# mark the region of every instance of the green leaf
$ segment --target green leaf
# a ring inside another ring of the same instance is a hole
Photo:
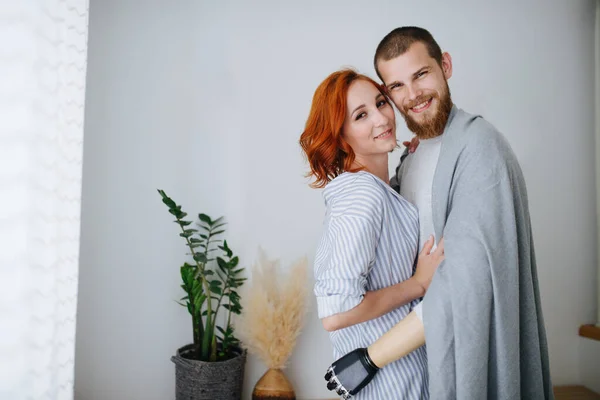
[[[157,189],[158,193],[161,195],[163,203],[164,203],[171,208],[175,207],[176,205],[174,201],[166,195],[166,194],[163,190],[159,189]]]
[[[190,266],[190,265],[186,263],[185,265],[180,268],[181,277],[186,286],[184,290],[188,291],[192,284],[194,273],[194,268]]]
[[[215,224],[223,223],[224,221],[224,216],[222,216],[213,221],[212,222],[213,226]]]
[[[212,292],[216,294],[221,295],[222,293],[222,291],[220,287],[212,286],[210,286],[211,293]]]
[[[222,284],[222,282],[218,280],[212,280],[210,283],[211,286],[215,286],[220,287]]]
[[[213,224],[212,228],[215,229],[217,229],[226,225],[228,224],[224,222],[225,223],[217,223],[217,221],[214,221]]]
[[[202,224],[197,224],[197,226],[210,233],[211,229],[210,227]]]
[[[168,198],[167,199],[163,199],[162,202],[170,209],[168,210],[175,209],[176,205],[176,203],[172,200]]]
[[[206,255],[202,253],[196,253],[193,257],[194,260],[201,263],[206,263],[207,261]]]
[[[230,259],[233,254],[232,250],[228,247],[226,240],[224,243],[224,247],[225,247],[228,258],[229,257]]]
[[[213,225],[212,224],[211,218],[208,215],[201,213],[198,216],[201,221],[204,222],[209,225]]]
[[[158,189],[157,190],[158,192],[161,196],[163,200],[163,201],[168,200],[168,201],[172,201],[166,194],[164,190]]]
[[[196,238],[192,238],[191,237],[190,242],[195,244],[196,243],[204,243],[204,240]]]
[[[219,230],[221,231],[213,232],[212,231],[212,235],[215,236],[221,234],[225,232],[225,230]]]
[[[206,299],[206,295],[202,294],[197,297],[196,298],[194,302],[194,307],[198,310],[200,310]]]
[[[229,269],[229,266],[227,262],[220,257],[217,257],[217,262],[219,267],[223,273],[227,274],[227,270]]]
[[[176,217],[176,218],[180,218],[181,213],[182,214],[180,210],[174,209],[170,209],[169,212],[170,213]]]

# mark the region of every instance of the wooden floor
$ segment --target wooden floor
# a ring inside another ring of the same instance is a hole
[[[582,386],[558,386],[554,388],[555,400],[600,400],[600,395]]]

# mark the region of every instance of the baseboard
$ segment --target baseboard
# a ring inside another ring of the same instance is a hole
[[[600,400],[600,394],[594,392],[590,390],[583,386],[573,385],[567,385],[563,386],[555,386],[554,388],[555,400]]]

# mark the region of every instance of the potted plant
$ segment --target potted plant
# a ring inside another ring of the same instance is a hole
[[[181,347],[171,359],[176,367],[176,399],[223,400],[241,398],[246,357],[246,351],[240,347],[240,341],[235,337],[230,315],[241,313],[240,297],[237,290],[247,279],[240,276],[244,268],[238,268],[239,260],[221,237],[225,232],[225,224],[223,216],[214,220],[206,214],[198,214],[197,229],[190,227],[192,221],[186,219],[187,215],[163,190],[158,190],[163,202],[168,208],[180,230],[179,236],[183,238],[189,250],[190,262],[185,262],[180,268],[182,282],[181,286],[185,293],[179,304],[186,307],[191,316],[193,332],[193,343]]]

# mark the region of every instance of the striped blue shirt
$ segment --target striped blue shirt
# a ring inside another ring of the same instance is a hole
[[[323,192],[326,208],[323,234],[316,253],[314,269],[316,283],[314,290],[317,300],[319,319],[352,309],[360,303],[366,291],[378,290],[408,279],[412,276],[414,263],[418,252],[419,226],[417,210],[383,181],[368,172],[362,171],[355,173],[343,173],[331,181]],[[381,369],[372,382],[363,389],[355,398],[369,400],[413,399],[429,399],[426,351],[424,346]],[[417,302],[415,301],[375,319],[329,333],[336,359],[357,348],[369,346],[408,314]]]

